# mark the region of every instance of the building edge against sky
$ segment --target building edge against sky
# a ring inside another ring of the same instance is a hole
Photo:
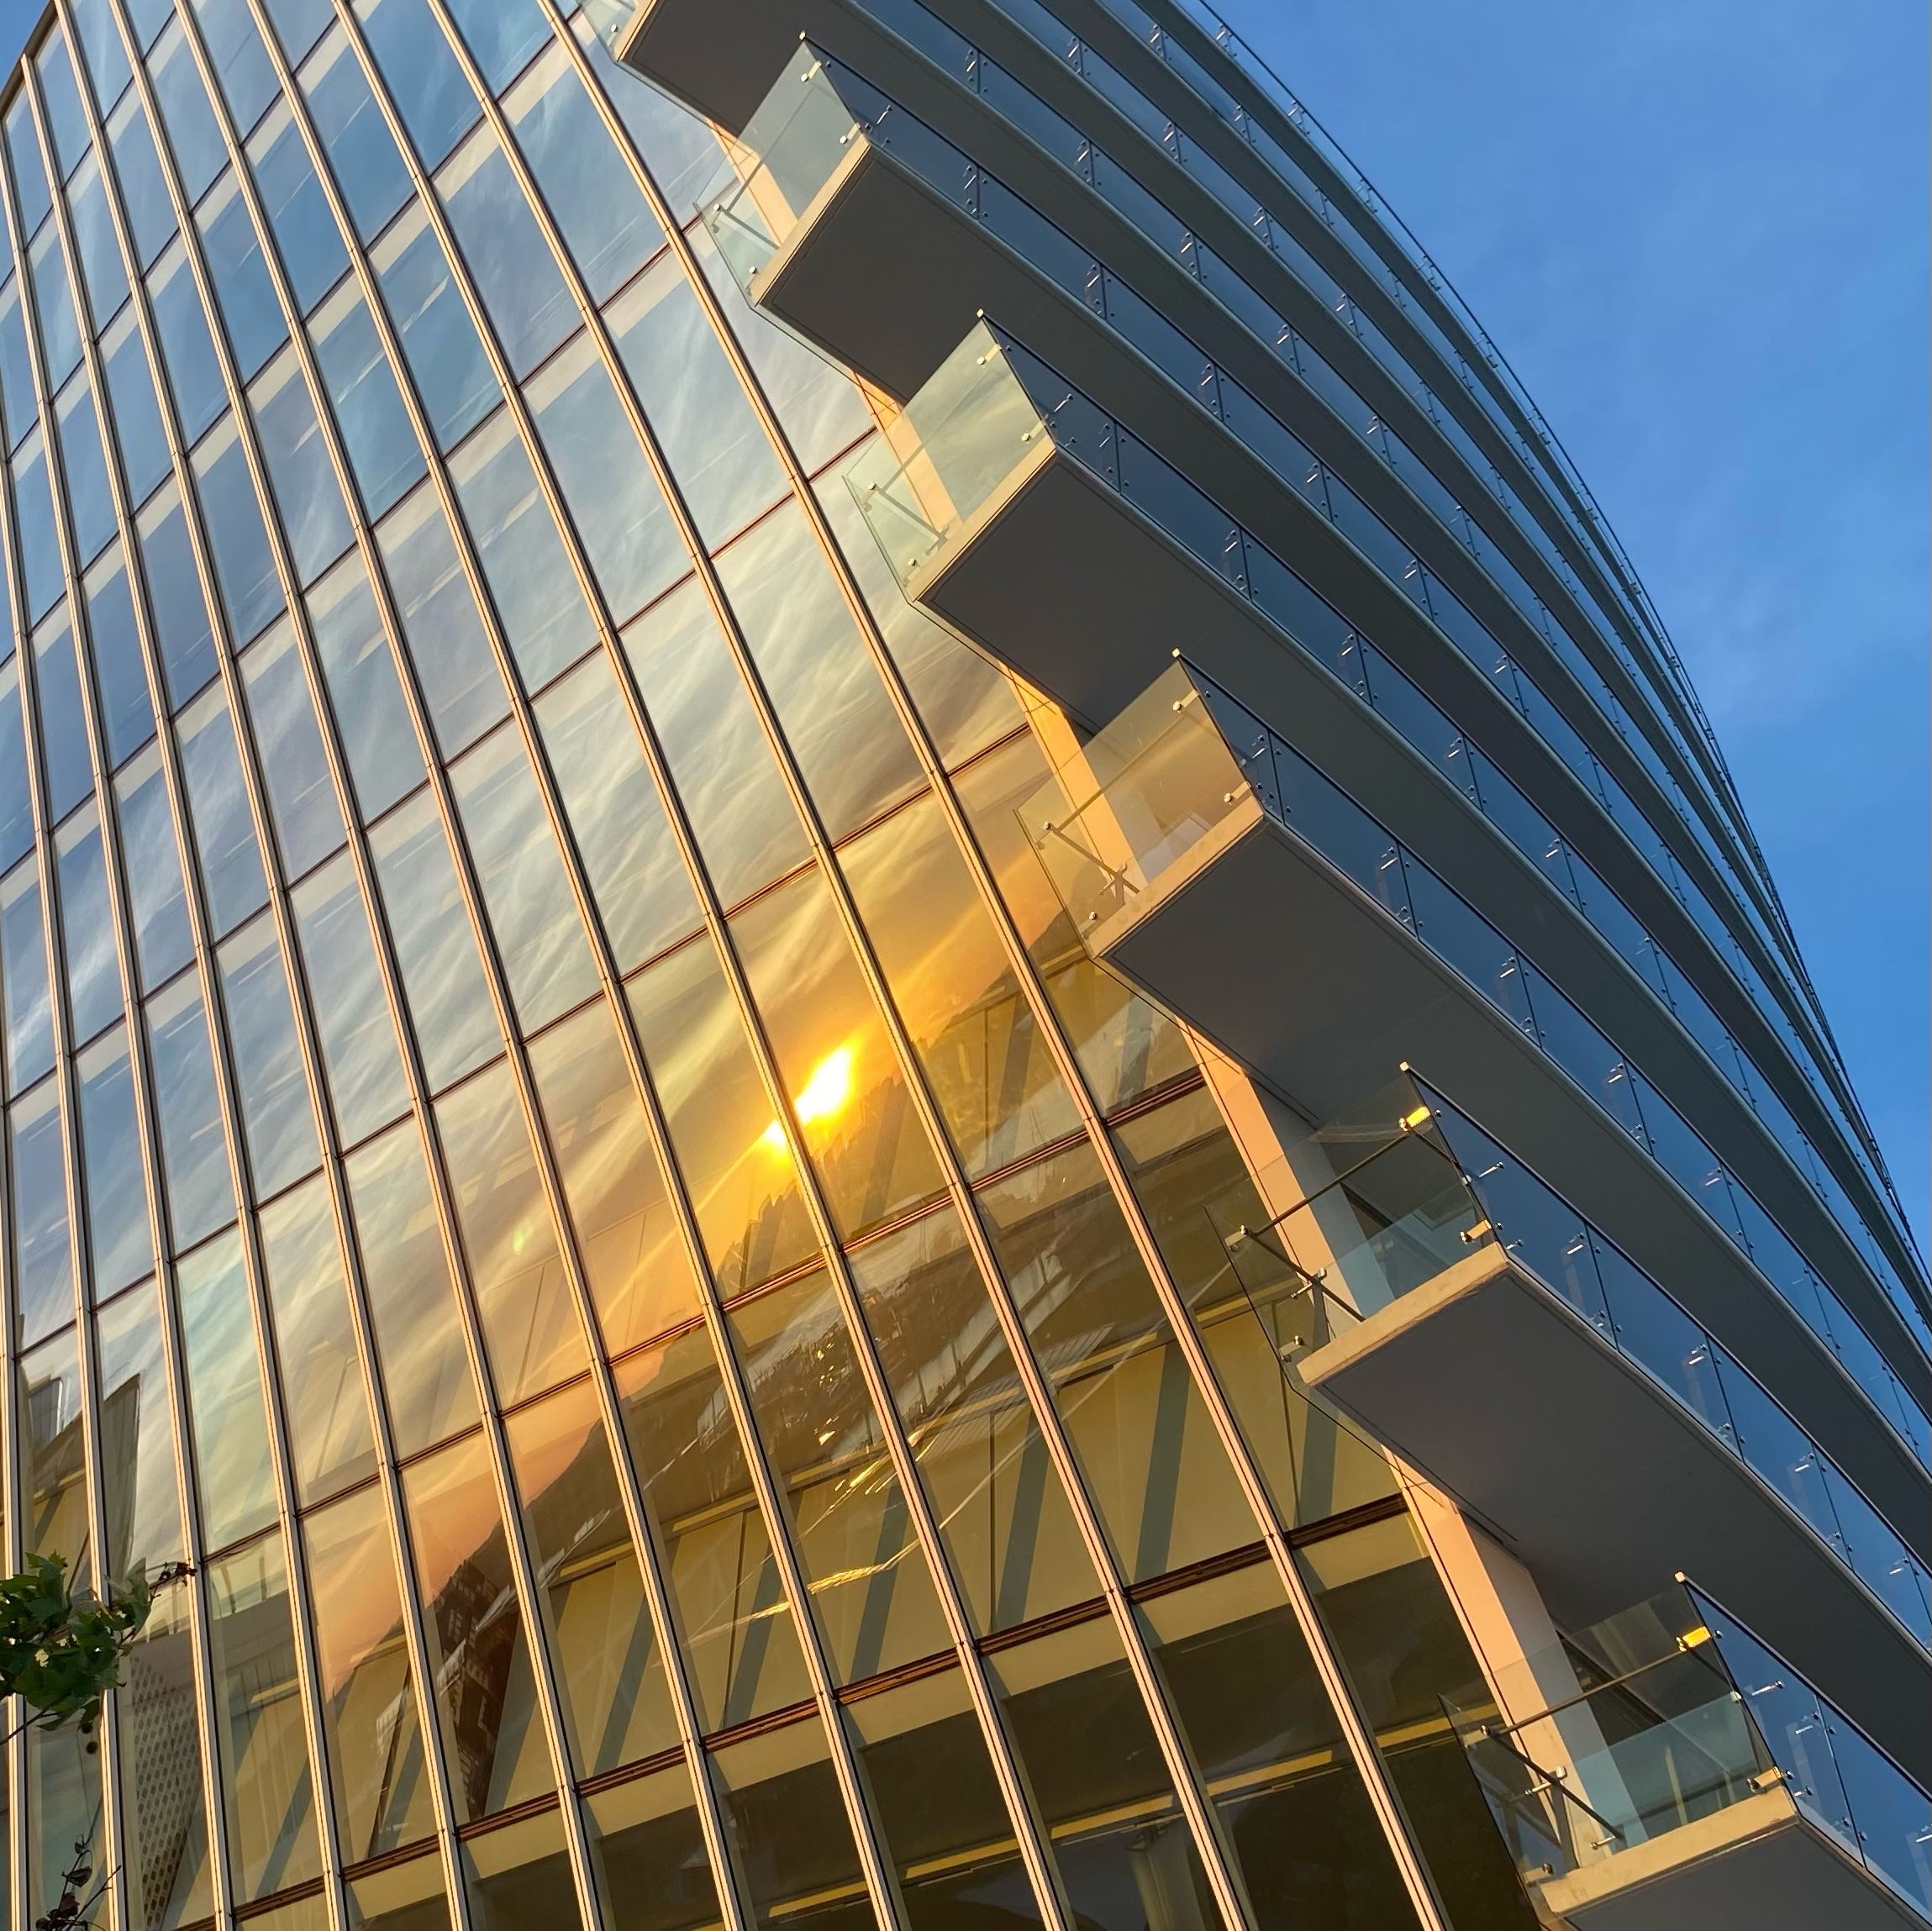
[[[0,660],[0,1071],[4,1072],[4,1563],[58,1554],[86,1587],[183,1559],[110,1705],[97,1756],[65,1731],[4,1744],[8,1921],[45,1914],[81,1841],[124,1928],[981,1930],[1926,1923],[1929,1302],[1924,1269],[1694,692],[1589,492],[1454,292],[1305,110],[1197,0],[55,0],[0,94],[0,407],[7,468]]]

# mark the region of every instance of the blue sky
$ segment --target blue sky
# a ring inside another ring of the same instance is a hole
[[[1230,17],[1399,210],[1491,332],[1565,443],[1637,565],[1709,712],[1854,1077],[1923,1243],[1928,1223],[1928,615],[1926,9],[1896,0],[1843,0],[1825,12],[1784,0],[1630,0],[1616,8],[1499,0],[1223,0]]]

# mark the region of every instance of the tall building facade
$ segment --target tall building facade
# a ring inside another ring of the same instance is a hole
[[[24,29],[0,108],[0,414],[7,441],[0,679],[0,1014],[4,1022],[5,1565],[58,1555],[84,1590],[176,1564],[91,1747],[71,1728],[8,1731],[3,1846],[10,1922],[46,1918],[77,1853],[97,1924],[373,1931],[1419,1931],[1928,1923],[1928,1298],[1924,1271],[1708,726],[1655,611],[1563,451],[1455,293],[1307,112],[1196,0],[56,0]]]

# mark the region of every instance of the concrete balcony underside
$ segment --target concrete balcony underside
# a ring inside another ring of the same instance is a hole
[[[1048,285],[961,206],[950,202],[863,131],[855,132],[841,160],[756,275],[750,291],[759,308],[902,403],[913,395],[966,335],[982,311],[1023,326],[1051,300]]]
[[[692,0],[641,0],[613,49],[618,59],[677,99],[730,132],[740,132],[804,32],[829,8],[808,0],[737,0],[726,7]]]
[[[1540,1886],[1541,1912],[1577,1931],[1900,1931],[1923,1923],[1803,1815],[1787,1792],[1780,1786]]]
[[[1560,1622],[1582,1627],[1622,1606],[1634,1576],[1692,1571],[1717,1593],[1758,1603],[1765,1575],[1806,1578],[1763,1605],[1762,1634],[1825,1692],[1858,1712],[1916,1776],[1932,1776],[1932,1727],[1917,1720],[1929,1688],[1925,1655],[1803,1524],[1714,1438],[1547,1291],[1487,1250],[1454,1278],[1403,1298],[1301,1364],[1329,1397],[1454,1492],[1531,1564]],[[1405,1060],[1476,1113],[1506,1144],[1535,1149],[1544,1176],[1563,1191],[1571,1173],[1588,1180],[1592,1215],[1609,1231],[1666,1211],[1673,1196],[1654,1162],[1582,1097],[1543,1055],[1413,937],[1249,797],[1133,900],[1087,933],[1090,948],[1319,1118],[1332,1116]],[[1908,1531],[1923,1514],[1903,1496]]]

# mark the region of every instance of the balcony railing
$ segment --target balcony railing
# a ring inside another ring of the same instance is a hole
[[[1319,1154],[1341,1171],[1264,1227],[1216,1225],[1238,1278],[1258,1285],[1292,1273],[1308,1311],[1292,1329],[1295,1355],[1311,1353],[1392,1302],[1435,1281],[1476,1249],[1498,1243],[1521,1274],[1562,1302],[1777,1494],[1923,1648],[1932,1649],[1932,1602],[1924,1567],[1835,1460],[1740,1362],[1622,1249],[1425,1081],[1411,1076],[1360,1110],[1358,1118],[1387,1122],[1380,1134],[1350,1127]]]
[[[1460,1725],[1473,1769],[1512,1855],[1526,1880],[1542,1885],[1601,1864],[1771,1792],[1785,1791],[1799,1816],[1920,1918],[1932,1922],[1927,1862],[1932,1798],[1827,1700],[1708,1597],[1682,1581],[1665,1594],[1566,1640],[1559,1656],[1538,1659],[1539,1680],[1574,1676],[1576,1693],[1512,1724],[1492,1719]],[[1645,1882],[1657,1881],[1655,1860],[1646,1862]]]

